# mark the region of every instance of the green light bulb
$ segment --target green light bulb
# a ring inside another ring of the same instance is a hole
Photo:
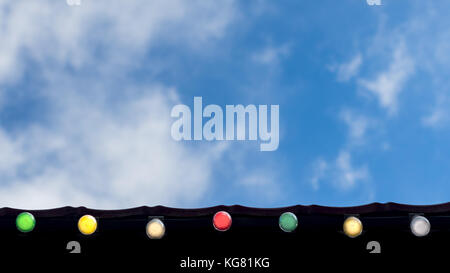
[[[279,219],[279,225],[282,230],[286,232],[290,232],[294,231],[297,227],[298,225],[298,221],[296,215],[290,212],[286,212],[282,214]]]
[[[30,232],[34,229],[36,222],[34,217],[31,213],[27,212],[23,212],[19,214],[16,219],[16,225],[19,231],[26,233],[26,232]]]

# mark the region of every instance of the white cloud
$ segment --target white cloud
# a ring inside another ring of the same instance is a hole
[[[424,126],[434,128],[441,128],[445,126],[443,125],[446,125],[450,119],[450,114],[448,108],[448,106],[450,101],[446,98],[446,96],[442,94],[438,97],[436,104],[428,115],[422,117],[421,121]]]
[[[16,137],[19,141],[14,142],[11,136],[1,143],[9,143],[1,156],[14,159],[12,161],[0,160],[0,170],[8,169],[11,174],[3,172],[4,181],[0,186],[0,198],[2,206],[40,208],[68,205],[82,205],[98,207],[113,207],[136,206],[144,204],[190,204],[202,197],[208,189],[214,164],[218,161],[225,150],[220,146],[213,146],[202,151],[188,148],[170,138],[170,107],[174,102],[169,101],[165,96],[157,93],[168,91],[163,89],[150,96],[126,103],[117,113],[112,114],[105,109],[85,102],[84,107],[79,109],[71,108],[56,120],[52,129],[38,127],[22,132]]]
[[[140,63],[144,54],[155,46],[168,43],[196,50],[207,50],[209,43],[222,36],[232,21],[235,10],[233,1],[214,2],[202,1],[83,1],[81,7],[69,7],[62,1],[0,1],[0,84],[8,87],[3,89],[2,104],[8,104],[8,92],[15,92],[14,84],[20,82],[25,71],[38,78],[39,83],[33,91],[41,92],[46,104],[46,120],[24,126],[13,132],[0,126],[0,147],[2,151],[0,158],[0,205],[25,208],[47,208],[68,205],[81,205],[99,208],[112,208],[159,204],[183,206],[194,204],[208,192],[215,164],[227,150],[224,145],[210,145],[202,149],[194,149],[172,140],[170,136],[170,107],[177,102],[178,90],[155,83],[138,86],[126,75]]]
[[[368,168],[365,165],[356,167],[352,164],[350,151],[342,150],[333,162],[328,162],[322,159],[316,160],[313,167],[313,175],[310,180],[313,189],[318,190],[321,181],[330,182],[336,189],[346,191],[355,188],[359,183],[368,181],[370,176]]]
[[[14,174],[15,168],[13,168],[24,161],[22,154],[17,149],[17,144],[14,140],[9,138],[4,131],[0,131],[0,173],[5,174]]]
[[[255,200],[264,204],[270,203],[278,198],[280,193],[280,190],[276,182],[277,180],[272,172],[267,170],[257,169],[257,170],[245,175],[242,175],[239,181],[238,180],[238,185],[244,190],[248,192],[252,195],[252,200]]]
[[[351,156],[349,152],[345,151],[341,151],[335,162],[336,170],[335,169],[337,181],[340,188],[345,190],[350,189],[354,187],[358,181],[363,181],[369,179],[369,174],[368,170],[366,166],[354,167],[351,162]]]
[[[387,109],[390,114],[393,114],[397,111],[398,97],[403,88],[406,81],[414,71],[414,60],[407,55],[405,46],[401,44],[394,51],[392,60],[388,68],[384,71],[379,72],[375,78],[369,80],[365,79],[361,79],[359,83],[362,87],[374,94],[378,99],[379,103],[383,108]]]
[[[318,190],[320,186],[320,181],[325,178],[327,170],[328,170],[329,166],[329,164],[323,159],[319,159],[315,161],[313,165],[313,174],[310,180],[310,182],[314,190]]]
[[[358,53],[358,54],[353,57],[349,62],[338,65],[336,68],[332,69],[337,71],[337,80],[343,82],[348,81],[354,77],[358,75],[360,67],[362,64],[363,60],[362,55]]]
[[[195,0],[191,1],[176,0],[154,1],[137,0],[130,2],[100,0],[92,1],[84,1],[80,7],[70,7],[63,1],[0,1],[0,15],[2,22],[0,29],[0,82],[19,78],[25,68],[24,61],[28,58],[47,66],[54,65],[62,66],[69,65],[77,69],[84,68],[88,66],[96,65],[98,69],[110,69],[110,64],[122,64],[135,65],[135,60],[130,55],[143,53],[154,45],[166,43],[179,43],[184,46],[199,47],[212,39],[220,38],[228,27],[236,12],[233,1],[212,2]]]
[[[448,73],[450,56],[449,52],[450,23],[445,12],[450,6],[448,2],[431,2],[417,1],[408,7],[408,16],[396,24],[392,24],[391,13],[381,19],[377,32],[367,45],[367,49],[364,53],[364,58],[377,65],[386,61],[386,57],[390,51],[394,51],[394,56],[390,66],[373,78],[369,77],[369,88],[362,86],[368,90],[370,94],[374,94],[379,98],[380,104],[392,114],[399,108],[399,95],[408,83],[414,81],[414,85],[409,85],[407,94],[403,98],[409,100],[408,111],[415,106],[422,106],[432,101],[433,97],[438,100],[442,97],[449,97],[447,88],[449,84]],[[448,100],[441,104],[436,104],[434,108],[425,112],[419,121],[426,127],[434,128],[445,126],[450,121],[447,117]],[[394,72],[390,77],[388,72]],[[423,109],[427,107],[422,107],[419,111]]]
[[[340,114],[340,118],[345,122],[348,127],[348,132],[350,140],[354,144],[361,144],[363,143],[368,129],[374,126],[374,121],[362,115],[359,115],[347,109],[343,109]]]
[[[276,47],[274,46],[268,46],[260,51],[259,52],[255,52],[252,57],[253,61],[263,64],[268,65],[278,64],[279,63],[281,58],[286,56],[289,54],[290,46],[289,44],[284,44]]]
[[[448,114],[446,110],[441,108],[436,108],[427,116],[423,117],[422,120],[423,125],[427,126],[428,127],[440,127],[444,122],[448,120]]]

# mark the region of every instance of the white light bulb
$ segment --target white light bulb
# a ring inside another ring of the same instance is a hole
[[[425,217],[421,216],[415,216],[412,220],[410,224],[410,227],[412,232],[415,236],[422,237],[428,235],[428,234],[430,230],[431,226],[429,222]]]
[[[160,239],[164,236],[165,232],[165,226],[163,222],[159,219],[155,218],[148,222],[148,223],[146,227],[146,232],[149,238],[152,239]]]

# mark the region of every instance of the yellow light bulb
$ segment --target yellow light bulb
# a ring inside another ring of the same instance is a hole
[[[344,233],[348,236],[352,238],[354,238],[358,236],[362,233],[363,227],[362,223],[358,218],[351,216],[352,217],[348,217],[344,222],[343,227]]]
[[[146,227],[146,232],[149,238],[152,239],[160,239],[164,236],[165,232],[165,226],[163,222],[159,219],[155,218],[156,219],[153,219],[149,222],[148,223]]]
[[[97,227],[97,222],[95,218],[93,216],[89,215],[85,215],[81,217],[78,222],[78,228],[81,233],[85,235],[89,235],[93,234],[96,231]]]

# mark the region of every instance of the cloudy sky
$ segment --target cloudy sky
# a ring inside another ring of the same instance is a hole
[[[382,6],[368,6],[365,0],[292,1],[172,0],[155,1],[81,0],[80,6],[69,6],[65,0],[52,1],[0,0],[0,207],[33,208],[50,208],[67,205],[100,208],[122,208],[145,205],[162,205],[180,207],[199,207],[224,204],[270,207],[304,204],[344,206],[387,201],[417,204],[449,202],[450,186],[450,34],[449,1],[382,0]],[[193,96],[203,96],[203,104],[255,104],[280,105],[280,143],[277,151],[261,152],[257,141],[177,142],[170,136],[172,106],[181,103],[193,106]]]

